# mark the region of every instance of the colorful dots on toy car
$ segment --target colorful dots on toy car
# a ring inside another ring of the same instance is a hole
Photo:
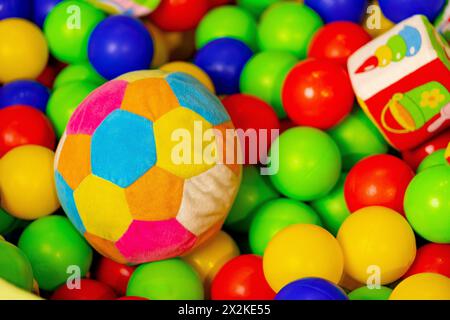
[[[72,225],[67,218],[57,215],[39,218],[26,227],[19,239],[18,247],[23,251],[30,261],[35,278],[42,290],[47,290],[51,291],[66,283],[67,279],[75,272],[82,277],[86,276],[92,261],[92,250],[89,246]],[[75,265],[79,268],[73,269],[69,268]]]
[[[417,0],[413,1],[405,0],[379,0],[379,4],[385,16],[392,21],[396,23],[400,22],[405,19],[414,15],[419,14],[425,15],[430,21],[434,21],[441,11],[444,6],[446,2],[445,0]]]
[[[195,57],[194,62],[197,66],[204,70],[209,76],[213,82],[218,95],[227,94],[233,94],[239,92],[240,77],[243,69],[248,60],[252,57],[253,53],[251,49],[244,43],[238,40],[230,38],[222,38],[211,41],[198,51]]]
[[[279,194],[269,180],[268,176],[261,175],[260,167],[250,166],[243,166],[243,173],[241,185],[235,200],[225,222],[225,226],[231,230],[241,232],[243,233],[248,232],[249,229],[257,208],[267,201],[275,199],[279,197]]]
[[[263,270],[263,262],[260,256],[248,254],[239,256],[226,263],[217,274],[212,283],[211,290],[211,298],[214,300],[273,300],[275,296],[275,293],[266,281]]]
[[[14,245],[0,238],[0,278],[3,279],[16,286],[27,291],[31,291],[33,284],[33,272],[32,267],[26,255],[18,248]]]
[[[70,288],[66,283],[61,286],[55,290],[51,297],[51,300],[114,300],[116,296],[115,292],[107,285],[101,282],[95,280],[89,279],[80,279],[79,283],[79,287]]]
[[[286,114],[283,108],[282,99],[282,86],[286,77],[290,70],[297,62],[297,58],[291,53],[279,51],[268,51],[255,54],[245,65],[240,78],[240,89],[242,93],[255,96],[263,100],[273,107],[279,118],[285,118]]]
[[[362,110],[357,110],[356,112],[352,113],[336,126],[329,130],[328,132],[338,146],[342,155],[343,169],[347,171],[351,169],[355,164],[364,158],[373,155],[386,153],[388,150],[388,144],[375,126],[365,114]]]
[[[270,7],[262,16],[258,29],[258,38],[261,51],[284,51],[292,53],[298,58],[305,58],[307,54],[307,49],[314,34],[323,24],[318,14],[310,8],[302,4],[290,2],[285,3],[281,3]]]
[[[325,130],[331,128],[336,125],[348,115],[352,109],[354,101],[354,95],[350,81],[345,69],[335,63],[325,60],[308,59],[298,64],[289,72],[283,86],[282,96],[284,109],[291,120],[298,125],[309,126]]]
[[[347,177],[344,190],[346,202],[349,209],[352,212],[364,207],[373,206],[383,206],[394,210],[399,213],[404,214],[404,198],[406,189],[414,176],[412,169],[403,161],[391,155],[375,155],[366,158],[357,163],[350,171]]]
[[[450,203],[449,199],[450,189],[450,166],[444,165],[427,169],[415,176],[408,186],[405,195],[404,205],[406,216],[414,231],[427,240],[438,243],[450,243]]]
[[[223,154],[225,160],[229,144],[220,141],[228,130],[234,131],[231,121],[220,101],[198,81],[185,73],[166,73],[162,71],[137,71],[123,76],[107,83],[89,95],[73,114],[58,147],[55,174],[58,194],[65,211],[79,231],[97,251],[116,262],[134,264],[170,258],[185,254],[211,237],[219,231],[233,202],[240,183],[241,167],[233,158],[231,162],[222,160],[218,155]],[[209,134],[214,139],[203,140],[203,133]],[[115,211],[115,218],[111,220],[110,211]],[[223,152],[213,152],[223,145]]]
[[[305,0],[305,4],[307,5],[319,13],[319,14],[326,23],[329,23],[335,21],[351,21],[356,23],[360,23],[364,16],[368,4],[368,0],[341,0],[337,1],[321,0]]]
[[[153,58],[153,41],[150,34],[142,22],[134,18],[122,15],[108,17],[97,25],[93,31],[89,39],[88,52],[89,61],[98,73],[106,79],[112,79],[128,72],[149,69]]]
[[[280,123],[274,110],[268,104],[256,97],[243,94],[236,94],[225,97],[222,101],[236,129],[241,129],[244,133],[239,135],[241,146],[244,147],[243,152],[245,159],[245,164],[256,164],[261,163],[267,165],[270,159],[267,158],[270,147],[273,140],[278,137],[280,127]],[[247,140],[245,136],[253,138]]]
[[[55,146],[55,134],[51,123],[43,113],[29,106],[14,105],[16,106],[10,106],[0,110],[0,158],[10,150],[18,146],[29,144],[39,145],[53,150]]]
[[[77,63],[87,60],[88,56],[88,41],[93,30],[106,16],[103,12],[84,1],[73,0],[65,1],[58,4],[51,10],[46,19],[44,25],[44,32],[52,55],[61,61],[68,63]]]
[[[48,99],[49,99],[49,91],[46,87],[39,83],[35,81],[29,80],[16,80],[18,81],[11,82],[0,88],[0,109],[8,106],[15,105],[27,105],[35,108],[43,112],[45,112]]]
[[[128,283],[131,276],[135,269],[135,267],[122,264],[116,262],[112,260],[105,257],[101,257],[96,267],[94,274],[95,279],[104,284],[108,286],[116,292],[120,296],[124,296],[126,293]]]
[[[345,300],[349,300],[344,290],[332,282],[324,279],[318,278],[303,278],[290,283],[281,289],[276,296],[274,300]]]
[[[440,274],[432,273],[419,273],[405,279],[395,287],[389,299],[392,300],[450,300],[450,278],[444,276]]]
[[[310,44],[308,51],[308,57],[312,57],[320,59],[329,59],[346,67],[348,58],[350,55],[362,46],[369,42],[372,38],[361,26],[355,23],[343,21],[338,21],[326,25],[316,32]]]
[[[209,9],[209,0],[180,0],[176,1],[170,0],[161,0],[160,4],[150,16],[151,21],[164,31],[187,31],[195,28]]]
[[[221,6],[210,11],[201,21],[196,31],[195,37],[197,49],[200,49],[208,43],[216,39],[226,37],[236,39],[241,41],[251,48],[252,50],[256,51],[257,47],[257,24],[255,18],[250,13],[243,9],[235,6]]]
[[[325,196],[333,189],[339,178],[341,171],[341,156],[338,147],[329,135],[318,129],[307,127],[295,127],[286,131],[277,138],[272,144],[270,155],[274,160],[271,164],[274,174],[269,176],[276,189],[286,196],[301,201],[309,201],[318,199]]]
[[[2,196],[1,201],[1,206],[10,214],[20,219],[31,220],[50,214],[56,211],[60,206],[56,193],[53,172],[54,152],[47,148],[36,145],[22,145],[11,150],[2,157],[0,161],[0,191]]]
[[[285,228],[277,233],[268,244],[263,257],[264,273],[267,280],[274,291],[278,292],[286,285],[293,281],[306,277],[319,277],[337,283],[339,282],[342,276],[344,267],[344,259],[342,251],[336,239],[326,230],[318,226],[310,224],[296,224]]]
[[[29,19],[32,14],[32,0],[0,0],[0,20],[11,18],[18,18]]]
[[[353,213],[344,221],[339,230],[337,238],[342,249],[345,261],[344,266],[347,275],[361,283],[366,283],[369,277],[375,276],[379,284],[388,284],[394,282],[404,275],[412,264],[416,254],[416,246],[414,233],[410,226],[404,217],[391,209],[379,206],[374,206],[361,209]]]
[[[427,243],[418,249],[414,262],[408,271],[404,276],[404,278],[408,277],[415,274],[428,272],[437,273],[441,274],[450,278],[450,244]]]
[[[284,228],[294,224],[298,224],[302,223],[307,224],[322,225],[320,218],[314,210],[309,206],[301,202],[285,198],[281,198],[266,202],[256,210],[249,232],[249,242],[253,253],[262,256],[268,244],[275,235]]]
[[[48,47],[44,36],[39,28],[35,25],[27,20],[15,18],[0,20],[0,83],[5,83],[21,79],[36,79],[44,69],[48,60]]]
[[[127,290],[127,295],[141,297],[153,300],[202,300],[204,297],[204,289],[201,281],[195,270],[186,262],[178,258],[170,259],[142,264],[135,270],[129,282]]]
[[[162,0],[98,0],[87,0],[88,2],[110,14],[126,14],[138,17],[145,16],[149,14],[156,9]]]

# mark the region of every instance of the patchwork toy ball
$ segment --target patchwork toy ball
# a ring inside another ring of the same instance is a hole
[[[198,81],[184,73],[168,73],[161,71],[138,71],[126,74],[99,87],[84,100],[73,114],[60,141],[55,158],[55,176],[58,195],[63,208],[74,225],[98,252],[120,263],[134,264],[166,259],[184,254],[213,236],[220,230],[237,193],[241,176],[241,167],[236,161],[221,161],[219,155],[238,150],[235,145],[221,139],[234,130],[232,122],[218,99]]]
[[[132,15],[138,17],[144,16],[150,14],[160,4],[160,0],[88,0],[89,2],[108,13],[113,14],[127,14]]]

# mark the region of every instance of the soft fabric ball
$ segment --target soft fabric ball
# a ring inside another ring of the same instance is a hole
[[[64,210],[79,231],[95,249],[105,256],[120,263],[136,264],[176,257],[188,252],[216,234],[220,229],[234,200],[240,183],[241,167],[236,161],[228,161],[227,152],[233,145],[220,140],[235,128],[220,101],[198,81],[185,73],[168,73],[160,71],[139,71],[124,75],[109,82],[97,89],[84,100],[71,117],[59,145],[55,162],[57,191]]]

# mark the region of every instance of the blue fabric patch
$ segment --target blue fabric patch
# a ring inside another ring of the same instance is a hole
[[[197,80],[191,76],[181,72],[175,72],[166,76],[166,80],[178,99],[180,105],[197,113],[214,126],[218,125],[230,120],[229,116],[218,98],[206,88]]]
[[[72,223],[76,228],[82,235],[86,232],[86,229],[77,210],[75,202],[73,196],[73,191],[70,187],[65,181],[59,172],[55,172],[55,182],[58,195],[61,205],[66,214]]]
[[[101,123],[92,136],[91,149],[91,159],[92,173],[117,185],[123,188],[128,187],[149,170],[156,162],[156,155],[155,142],[153,130],[153,123],[149,120],[143,117],[124,110],[115,110]]]

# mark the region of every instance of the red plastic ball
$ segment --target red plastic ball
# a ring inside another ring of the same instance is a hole
[[[29,106],[19,105],[10,106],[0,110],[0,158],[10,150],[18,146],[29,144],[41,145],[50,149],[54,149],[55,145],[55,134],[51,123],[43,113],[35,108]]]
[[[55,68],[49,65],[48,65],[37,78],[36,80],[43,85],[49,88],[52,88],[56,77],[57,75]]]
[[[149,300],[149,299],[141,297],[133,296],[126,296],[118,298],[115,300],[137,300],[135,301],[142,300]]]
[[[225,5],[234,3],[234,0],[209,0],[210,8],[214,8],[216,7]]]
[[[417,249],[416,257],[413,264],[408,271],[403,277],[404,278],[408,277],[415,274],[422,273],[437,273],[441,274],[450,278],[450,244],[445,244],[429,243]]]
[[[405,192],[408,185],[415,175],[412,169],[402,160],[391,155],[386,155],[382,154],[368,157],[358,162],[350,171],[345,181],[344,188],[345,199],[349,210],[353,212],[361,208],[369,206],[382,206],[390,208],[404,215],[403,202]]]
[[[269,104],[258,98],[250,95],[242,94],[235,94],[227,97],[222,100],[223,104],[228,112],[236,129],[241,129],[245,132],[248,130],[254,130],[256,139],[252,142],[248,140],[241,139],[241,146],[245,148],[244,152],[246,164],[256,164],[257,161],[265,161],[267,157],[267,153],[273,140],[277,138],[279,131],[271,131],[280,129],[280,123],[275,112]],[[260,139],[266,138],[265,145],[261,149]],[[252,149],[252,143],[256,147]]]
[[[402,152],[402,156],[403,160],[407,162],[415,171],[419,165],[425,157],[434,152],[438,150],[447,148],[450,141],[450,129],[445,131],[414,149]]]
[[[321,129],[328,129],[336,125],[348,115],[352,109],[354,100],[354,93],[347,73],[343,67],[335,63],[328,60],[307,59],[294,67],[289,73],[285,81],[282,94],[283,105],[286,112],[290,119],[298,125],[315,127]]]
[[[210,8],[210,4],[209,0],[162,0],[158,7],[150,16],[151,21],[164,31],[185,31],[193,29],[197,26],[200,21]]]
[[[99,262],[95,272],[95,279],[107,285],[113,289],[119,296],[125,296],[128,283],[131,276],[135,269],[135,267],[129,266],[122,264],[116,262],[112,260],[105,257],[102,257]]]
[[[357,50],[372,39],[370,35],[359,25],[351,22],[341,21],[330,23],[321,28],[314,36],[310,44],[308,56],[320,59],[330,59],[346,68],[348,58]]]
[[[98,281],[93,280],[89,279],[80,279],[80,288],[74,288],[70,289],[65,283],[55,291],[51,297],[51,300],[115,300],[117,297],[113,290],[108,286]]]
[[[273,300],[275,296],[275,292],[271,288],[267,282],[264,275],[262,258],[256,255],[249,254],[239,256],[227,262],[221,269],[215,277],[212,283],[211,290],[211,298],[214,300]]]

